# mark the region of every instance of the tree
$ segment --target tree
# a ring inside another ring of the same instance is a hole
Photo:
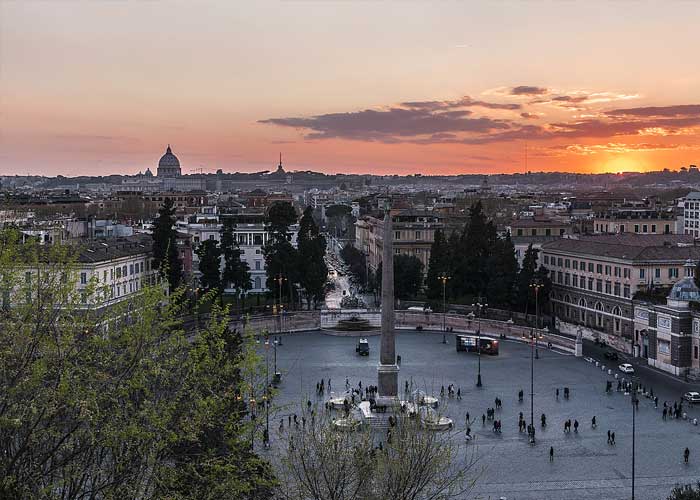
[[[159,210],[159,214],[154,223],[153,231],[152,235],[153,239],[153,265],[155,269],[159,269],[161,275],[167,279],[171,290],[175,289],[179,286],[182,279],[182,263],[180,259],[177,244],[177,233],[174,226],[176,221],[174,204],[171,198],[166,198],[163,204]]]
[[[351,243],[347,243],[340,251],[340,257],[348,265],[348,271],[355,282],[364,287],[369,288],[369,283],[367,283],[368,274],[366,256]]]
[[[431,249],[426,282],[427,289],[426,293],[429,299],[441,299],[443,292],[443,284],[439,277],[444,276],[450,276],[451,272],[450,267],[450,254],[447,241],[442,230],[437,229],[434,234],[434,240],[431,246]]]
[[[245,418],[249,411],[248,398],[261,398],[266,389],[263,366],[254,355],[254,340],[246,338],[242,342],[227,330],[228,312],[214,303],[209,320],[190,336],[179,319],[187,313],[186,302],[178,299],[184,290],[175,290],[168,298],[161,286],[145,286],[124,301],[109,305],[109,289],[93,277],[81,293],[77,287],[78,269],[73,248],[67,245],[39,245],[33,242],[23,244],[17,232],[1,231],[0,236],[0,283],[10,304],[0,313],[0,364],[3,374],[0,378],[0,498],[219,498],[271,498],[274,478],[268,465],[249,448],[247,434],[261,431],[253,420]]]
[[[395,297],[403,300],[415,298],[420,291],[423,279],[423,264],[419,259],[411,255],[399,254],[394,256],[393,262],[394,264],[394,289]],[[381,288],[381,283],[383,268],[382,262],[380,263],[376,274],[379,285]]]
[[[286,239],[289,226],[293,224],[297,221],[297,215],[293,206],[288,202],[275,202],[269,207],[267,215],[268,231],[276,237]]]
[[[700,483],[699,481],[695,487],[690,484],[682,486],[678,486],[674,487],[670,495],[667,500],[700,500]]]
[[[215,290],[220,293],[222,287],[220,265],[221,267],[221,248],[216,240],[206,240],[199,245],[196,252],[199,257],[199,270],[201,274],[200,283],[205,291]]]
[[[339,432],[332,428],[332,421],[325,412],[317,412],[316,417],[302,413],[307,424],[300,428],[289,428],[280,435],[283,445],[280,456],[275,464],[283,487],[278,490],[279,497],[286,500],[305,500],[311,498],[318,500],[406,500],[451,499],[464,498],[475,483],[476,473],[472,473],[476,462],[475,455],[454,443],[458,440],[450,433],[437,433],[422,429],[418,418],[410,418],[403,414],[392,415],[397,424],[390,428],[391,437],[382,443],[381,450],[375,447],[371,430],[359,430],[355,432]]]
[[[237,240],[235,239],[233,231],[233,222],[229,219],[225,219],[222,227],[220,247],[224,258],[224,268],[222,274],[222,280],[224,287],[231,287],[235,289],[239,297],[252,288],[250,270],[248,263],[241,258],[241,251]]]
[[[328,269],[325,262],[326,244],[325,238],[319,234],[319,229],[313,218],[313,209],[309,206],[304,211],[300,224],[298,238],[298,255],[300,284],[306,293],[307,307],[310,311],[312,301],[316,303],[324,297],[325,286],[328,275]]]
[[[496,238],[495,242],[488,260],[488,268],[490,272],[490,276],[486,289],[486,295],[490,304],[507,308],[510,307],[514,299],[514,287],[518,271],[518,265],[513,244],[509,234],[504,238]]]
[[[516,304],[520,310],[524,312],[529,311],[535,313],[536,302],[539,302],[540,311],[544,310],[548,302],[551,289],[551,281],[548,275],[548,270],[542,266],[537,267],[538,256],[539,250],[534,248],[530,245],[526,251],[523,259],[523,263],[516,280],[516,291],[517,297]],[[531,287],[532,283],[541,285],[538,294],[537,300]]]

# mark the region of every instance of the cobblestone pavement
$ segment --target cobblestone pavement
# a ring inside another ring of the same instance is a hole
[[[456,422],[455,439],[462,439],[467,410],[472,419],[471,427],[477,438],[468,446],[476,446],[483,473],[473,494],[479,498],[518,500],[551,499],[631,499],[631,455],[632,413],[630,397],[618,392],[607,395],[604,390],[606,381],[615,379],[585,360],[541,349],[535,363],[534,413],[537,431],[537,445],[529,446],[525,435],[518,432],[518,413],[522,411],[529,422],[530,406],[530,347],[518,342],[502,341],[500,356],[481,356],[483,387],[476,389],[477,358],[475,354],[456,352],[452,336],[442,345],[442,334],[401,331],[397,337],[397,353],[403,357],[398,382],[403,389],[405,379],[429,393],[439,395],[441,386],[451,384],[461,388],[463,400],[446,400],[442,410]],[[641,384],[653,383],[653,390],[660,397],[659,409],[655,409],[652,401],[642,396],[636,418],[636,499],[665,499],[675,484],[683,484],[700,479],[700,428],[682,420],[661,420],[661,409],[663,400],[678,400],[681,394],[673,380],[663,376],[655,376],[648,381],[641,372]],[[300,401],[315,400],[315,385],[321,378],[332,379],[333,391],[344,390],[346,376],[352,386],[376,383],[379,337],[370,337],[370,357],[360,357],[354,352],[357,338],[328,336],[315,332],[286,337],[278,351],[278,366],[284,375],[276,404],[289,406],[283,412],[295,411]],[[488,421],[482,428],[481,414],[494,405],[495,396],[503,400],[503,408],[495,413],[504,428],[501,435],[492,434]],[[576,418],[580,424],[579,433],[563,434],[563,421]],[[606,444],[607,429],[616,432],[616,446]],[[690,464],[683,464],[682,451],[688,445],[691,450]],[[689,417],[700,417],[700,407],[688,409]],[[547,427],[543,430],[539,424],[542,412],[547,416]],[[570,387],[571,399],[563,399],[563,387]],[[590,421],[595,414],[598,422],[597,430],[591,429]],[[524,402],[519,404],[517,393],[521,388],[525,394]],[[549,447],[554,447],[554,462],[549,462]],[[561,390],[559,400],[554,396],[557,388]]]

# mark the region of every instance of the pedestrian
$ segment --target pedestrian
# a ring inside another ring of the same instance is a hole
[[[668,408],[664,407],[662,413],[662,420],[666,420],[667,416],[667,409]]]
[[[462,399],[461,394],[461,388],[458,388],[457,391],[457,399],[460,400]]]
[[[559,398],[559,388],[557,388],[555,392],[556,396],[557,401]]]
[[[609,429],[607,432],[607,443],[610,444],[611,444],[611,432]]]
[[[689,463],[689,456],[690,452],[688,447],[686,447],[684,451],[684,463],[687,464]]]
[[[611,444],[614,445],[615,445],[615,432],[612,432],[611,435]]]
[[[331,387],[331,380],[329,377],[328,382],[328,388],[330,391]]]
[[[408,381],[407,379],[405,382],[405,392],[409,392],[409,388]]]
[[[482,414],[482,426],[485,425],[486,417],[486,415],[484,414]]]
[[[470,421],[470,413],[468,412],[466,412],[466,422],[469,423]]]
[[[596,416],[593,416],[592,418],[591,425],[594,430],[597,426],[596,420]]]
[[[574,432],[577,433],[578,431],[579,424],[577,420],[574,420]]]
[[[552,462],[553,462],[554,458],[554,453],[553,446],[550,446],[549,455],[549,461]]]
[[[655,408],[658,408],[658,396],[655,396],[654,398],[654,402]]]

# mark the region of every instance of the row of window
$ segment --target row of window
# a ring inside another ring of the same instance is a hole
[[[586,290],[594,291],[611,295],[620,296],[627,298],[631,298],[631,287],[627,284],[622,285],[620,282],[612,282],[608,280],[596,279],[566,272],[558,271],[551,273],[551,278],[554,282],[565,286],[569,286]]]
[[[588,262],[581,260],[544,255],[544,265],[561,267],[567,269],[579,270],[585,272],[603,274],[608,276],[621,277],[628,279],[631,277],[631,269],[618,266],[606,265],[592,262]]]
[[[646,233],[657,234],[657,224],[634,224],[634,233],[639,233],[648,234]],[[609,224],[595,223],[595,232],[609,232]],[[670,224],[664,224],[664,234],[669,234],[671,231]],[[625,224],[619,224],[619,232],[623,234],[626,230]]]
[[[553,232],[551,228],[544,228],[544,236],[552,236]],[[517,232],[517,236],[525,236],[525,230],[519,227],[516,232]],[[529,235],[533,236],[537,236],[538,234],[537,228],[532,228]],[[566,230],[564,228],[560,228],[558,231],[559,236],[563,236],[566,234]]]
[[[113,268],[109,270],[110,280],[114,280],[116,275],[116,279],[133,275],[143,273],[145,268],[147,272],[150,266],[150,262],[148,259],[145,264],[141,262],[134,263]],[[80,284],[84,285],[88,282],[87,272],[80,272]],[[103,270],[102,282],[107,282],[107,270]]]
[[[414,241],[422,241],[424,235],[423,231],[415,231],[414,234]],[[402,240],[402,231],[395,231],[394,238],[394,240]],[[403,231],[409,233],[411,232],[409,231]],[[409,237],[406,239],[410,241]]]

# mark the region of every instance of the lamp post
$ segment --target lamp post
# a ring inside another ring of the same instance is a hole
[[[477,334],[478,338],[477,341],[478,363],[478,369],[477,380],[476,387],[482,387],[482,381],[480,369],[481,345],[481,334],[480,330],[482,309],[489,305],[485,303],[477,302],[471,306],[478,309],[478,321]]]
[[[536,320],[535,331],[536,333],[534,342],[535,354],[535,359],[539,359],[537,340],[537,336],[539,335],[539,314],[538,299],[539,291],[542,287],[542,284],[538,282],[534,282],[530,284],[530,288],[534,290],[536,302]]]
[[[636,499],[635,498],[635,445],[636,423],[636,416],[637,394],[637,386],[638,380],[636,376],[631,376],[632,392],[632,396],[631,400],[632,404],[632,469],[632,500]]]
[[[442,327],[443,333],[443,344],[446,344],[446,287],[446,283],[451,278],[444,273],[438,277],[442,284],[443,298],[443,323]]]
[[[268,336],[265,342],[266,356],[266,373],[265,392],[263,396],[263,404],[265,405],[266,419],[265,444],[267,446],[269,439],[269,354],[270,340]]]
[[[278,304],[279,326],[279,333],[282,334],[282,313],[281,315],[282,309],[282,284],[286,280],[280,272],[275,279],[278,284],[278,300],[279,298]]]

